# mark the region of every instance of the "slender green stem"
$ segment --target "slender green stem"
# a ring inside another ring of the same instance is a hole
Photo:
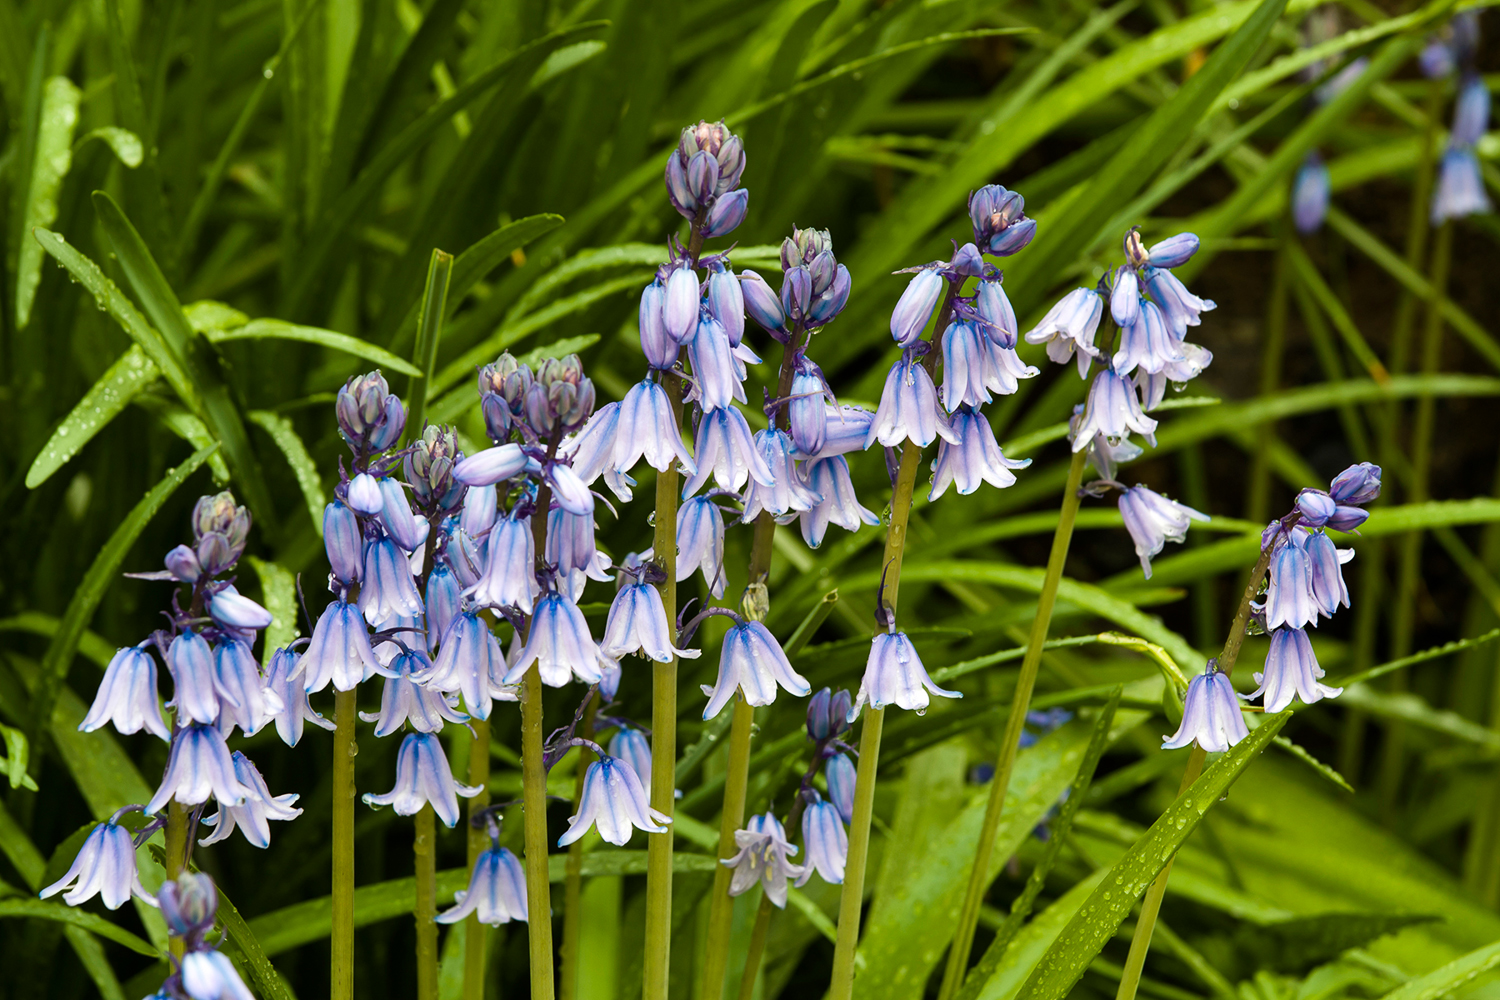
[[[1079,450],[1073,456],[1044,580],[999,752],[974,860],[939,995],[940,1000],[951,998],[962,984],[967,968],[979,912],[990,881],[991,855],[1043,651],[1080,503],[1080,489],[1088,452]]]
[[[434,813],[430,804],[423,806],[414,819],[414,837],[413,846],[415,877],[415,892],[414,913],[416,930],[417,1000],[438,1000],[438,937],[436,921],[436,833]]]
[[[487,830],[472,821],[489,805],[490,739],[490,725],[488,720],[473,719],[470,724],[473,734],[470,746],[467,770],[467,783],[481,789],[480,793],[469,800],[469,826],[467,840],[468,868],[472,870],[480,854],[490,846]],[[486,927],[479,920],[477,913],[472,913],[464,922],[464,967],[463,1000],[484,1000],[486,960]]]
[[[763,893],[756,915],[738,995],[738,1000],[753,1000],[755,986],[764,952],[768,930],[773,908],[769,897]]]
[[[569,848],[565,869],[563,916],[563,936],[560,953],[558,993],[561,1000],[573,1000],[577,993],[578,969],[580,957],[578,949],[581,931],[581,870],[583,846],[581,841],[575,841]],[[593,752],[585,747],[578,747],[577,774],[573,804],[575,814],[582,799],[586,769],[595,759]],[[579,738],[591,740],[595,737],[594,718],[598,703],[598,696],[596,691],[590,698],[577,732]]]
[[[187,849],[189,811],[175,799],[168,803],[167,824],[164,831],[165,837],[164,864],[167,880],[174,880],[184,872]],[[185,950],[183,938],[173,937],[169,941],[169,950],[180,962]]]
[[[354,848],[355,758],[358,751],[355,727],[357,708],[356,690],[335,692],[335,724],[332,775],[332,808],[331,977],[330,1000],[354,1000]]]
[[[535,1000],[552,1000],[554,993],[553,951],[548,853],[546,771],[543,762],[543,732],[542,685],[538,668],[534,666],[525,673],[521,694],[523,797],[525,854],[524,863],[527,885],[531,997]]]
[[[643,965],[643,1000],[666,1000],[669,992],[671,928],[673,830],[669,822],[665,831],[648,837],[648,855],[645,946]],[[677,709],[677,658],[667,663],[653,662],[652,766],[650,797],[652,808],[669,817],[674,813]],[[669,628],[675,639],[676,607],[676,529],[680,475],[675,464],[657,477],[655,515],[654,558],[666,578],[658,584]],[[683,383],[678,377],[666,377],[663,384],[680,425]]]
[[[1288,312],[1288,265],[1285,253],[1278,253],[1266,321],[1266,334],[1263,340],[1260,373],[1260,395],[1269,396],[1279,388],[1285,343]],[[1247,509],[1247,519],[1261,524],[1269,518],[1271,481],[1269,459],[1269,445],[1275,432],[1274,423],[1258,427],[1258,446],[1252,461]]]

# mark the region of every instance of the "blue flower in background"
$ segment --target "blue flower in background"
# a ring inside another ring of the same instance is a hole
[[[758,883],[762,884],[767,898],[776,906],[784,909],[787,901],[788,880],[803,876],[804,868],[788,860],[798,853],[798,848],[787,841],[784,828],[772,812],[750,817],[745,829],[735,831],[734,838],[739,851],[731,858],[721,860],[720,864],[733,869],[729,890],[731,896],[741,895]]]

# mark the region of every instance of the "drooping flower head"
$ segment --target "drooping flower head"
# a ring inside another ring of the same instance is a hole
[[[1247,736],[1248,731],[1241,712],[1238,698],[1227,675],[1218,671],[1211,661],[1204,673],[1195,676],[1190,680],[1184,700],[1183,719],[1176,734],[1163,740],[1162,749],[1178,749],[1194,742],[1207,752],[1224,752]]]
[[[1191,520],[1208,521],[1208,516],[1194,509],[1169,499],[1143,485],[1138,485],[1122,490],[1119,500],[1119,508],[1126,527],[1133,541],[1146,579],[1150,580],[1152,571],[1150,560],[1161,552],[1166,541],[1184,542]]]
[[[410,733],[404,739],[398,755],[396,784],[390,793],[379,794],[367,793],[361,797],[368,806],[392,806],[398,815],[407,816],[415,815],[425,805],[431,805],[436,816],[451,830],[459,819],[458,796],[470,798],[478,794],[482,789],[455,782],[441,740],[433,733]]]
[[[767,898],[779,908],[786,908],[788,881],[803,875],[803,868],[788,859],[798,853],[798,848],[788,842],[782,825],[771,811],[751,817],[745,829],[734,831],[735,843],[740,850],[731,858],[721,860],[721,864],[734,870],[728,893],[732,896],[741,895],[759,882],[763,885]]]
[[[44,899],[65,891],[63,899],[69,906],[79,906],[98,895],[109,910],[116,910],[133,896],[154,907],[158,902],[143,886],[139,877],[131,830],[117,824],[113,817],[93,828],[74,861],[62,878],[42,889],[38,895]]]
[[[584,785],[577,812],[570,820],[570,827],[558,840],[558,847],[564,847],[579,839],[592,826],[597,827],[600,837],[610,843],[623,847],[628,842],[634,829],[640,829],[648,833],[664,832],[671,818],[650,807],[643,785],[634,769],[623,761],[605,754],[588,766],[584,779]]]
[[[872,708],[880,709],[893,704],[904,709],[925,713],[930,702],[929,693],[948,698],[963,698],[963,693],[940,688],[929,677],[909,637],[892,624],[887,632],[879,633],[873,638],[865,672],[848,717],[852,723],[867,702]]]

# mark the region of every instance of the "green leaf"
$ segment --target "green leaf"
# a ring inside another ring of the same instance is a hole
[[[105,126],[93,129],[77,140],[73,148],[75,154],[86,143],[92,140],[97,140],[105,142],[121,163],[132,169],[140,166],[144,158],[144,149],[140,138],[134,133],[126,129],[113,126]]]
[[[422,298],[413,360],[420,370],[408,383],[407,396],[410,409],[405,435],[408,442],[420,437],[427,421],[427,408],[441,335],[448,310],[448,295],[454,261],[454,256],[434,247],[429,262],[426,284]]]
[[[1242,927],[1236,937],[1239,943],[1258,958],[1263,965],[1279,972],[1297,975],[1305,974],[1315,966],[1335,959],[1350,948],[1364,947],[1377,938],[1414,926],[1442,921],[1443,917],[1433,914],[1338,912],[1312,916],[1292,917],[1262,924]]]
[[[206,448],[198,451],[180,465],[168,471],[165,477],[143,497],[115,530],[98,554],[73,595],[41,663],[41,671],[33,698],[32,717],[36,725],[51,718],[52,709],[84,632],[105,592],[114,584],[125,556],[162,505],[213,452],[215,448]]]
[[[1460,741],[1485,748],[1493,752],[1500,752],[1500,733],[1473,722],[1455,712],[1433,708],[1418,695],[1407,692],[1393,692],[1377,691],[1364,684],[1357,684],[1345,689],[1340,699],[1345,704],[1383,718],[1403,721]]]
[[[181,438],[195,449],[208,448],[217,444],[212,434],[201,420],[176,401],[150,392],[138,394],[132,402],[154,415],[169,430]],[[207,461],[216,484],[227,485],[232,477],[223,457],[216,448]]]
[[[37,791],[37,786],[27,773],[27,765],[29,757],[29,747],[25,734],[14,728],[0,724],[0,741],[5,746],[6,756],[0,759],[0,769],[5,775],[12,789],[23,788],[33,791]]]
[[[1297,241],[1287,241],[1283,247],[1294,273],[1343,338],[1350,351],[1365,369],[1367,374],[1377,382],[1389,382],[1389,374],[1337,296],[1328,285]]]
[[[1287,751],[1296,759],[1305,764],[1321,777],[1350,794],[1354,794],[1355,790],[1337,770],[1319,760],[1303,747],[1282,736],[1277,736],[1274,741],[1277,746]]]
[[[58,197],[63,181],[71,166],[73,133],[78,120],[81,91],[64,76],[49,78],[45,84],[23,223],[23,233],[50,226],[56,221],[58,213]],[[17,265],[15,317],[18,329],[27,326],[41,275],[43,250],[34,240],[22,237]]]
[[[1426,975],[1417,978],[1384,995],[1380,1000],[1434,1000],[1456,993],[1463,986],[1500,963],[1500,941],[1471,952]]]
[[[385,349],[348,335],[320,328],[289,323],[274,319],[255,319],[235,329],[212,329],[205,332],[207,339],[215,344],[250,339],[275,339],[311,343],[358,357],[409,376],[421,374],[416,367]]]
[[[0,917],[43,919],[76,926],[122,945],[140,954],[156,959],[160,954],[152,944],[109,921],[90,912],[55,902],[36,899],[11,897],[0,899]]]
[[[286,647],[300,634],[297,617],[298,613],[295,578],[290,571],[276,563],[249,556],[248,561],[258,576],[262,590],[262,604],[273,616],[272,624],[265,630],[263,641],[263,657],[268,671],[271,656],[277,649]]]
[[[1178,796],[1141,839],[1135,843],[1105,877],[1031,973],[1019,994],[1022,1000],[1062,1000],[1082,976],[1087,967],[1114,936],[1145,890],[1150,886],[1205,815],[1255,757],[1261,753],[1291,716],[1285,712],[1266,718],[1262,725],[1212,764],[1187,791]]]
[[[323,532],[322,521],[326,500],[319,471],[289,418],[271,411],[251,411],[246,414],[247,419],[267,432],[285,457],[299,484],[312,525],[320,538]]]
[[[59,619],[41,612],[28,611],[9,618],[0,619],[0,631],[18,631],[30,633],[50,639],[55,635],[60,624]],[[106,667],[115,653],[115,647],[94,632],[85,630],[81,635],[77,651],[102,669]]]
[[[137,344],[133,344],[98,380],[54,431],[28,470],[25,483],[30,490],[42,484],[81,450],[83,446],[121,412],[137,395],[160,377],[160,371]]]
[[[217,919],[223,926],[227,939],[241,954],[261,997],[265,1000],[295,1000],[295,996],[270,961],[249,925],[220,887],[218,891],[218,904]]]
[[[473,244],[461,253],[454,262],[449,295],[453,305],[458,305],[478,283],[515,252],[564,223],[563,216],[552,214],[538,214],[517,220],[502,226]]]

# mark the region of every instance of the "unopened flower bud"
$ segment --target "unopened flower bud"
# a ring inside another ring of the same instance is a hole
[[[350,379],[339,393],[336,402],[336,409],[341,435],[351,448],[367,447],[374,452],[384,451],[395,444],[404,429],[406,416],[405,409],[398,398],[391,394],[387,383],[379,370]]]
[[[843,309],[847,303],[852,283],[848,269],[842,264],[838,264],[832,280],[826,289],[814,299],[810,309],[808,319],[812,324],[823,325],[833,320]]]
[[[683,344],[692,339],[697,327],[700,307],[700,280],[696,270],[684,263],[673,271],[666,281],[666,292],[663,310],[663,317],[666,333],[679,344]]]
[[[815,258],[826,252],[832,254],[832,238],[828,230],[794,228],[792,236],[783,241],[780,255],[782,270],[786,271],[800,265],[811,265]]]
[[[794,320],[802,320],[807,314],[811,305],[812,293],[812,277],[807,268],[799,266],[786,272],[781,289],[781,304],[787,315]]]
[[[1008,256],[1017,252],[1030,242],[1035,230],[1035,222],[1024,216],[1024,200],[1020,194],[1009,190],[1000,185],[987,185],[971,193],[968,204],[975,242],[981,251],[1000,256]]]
[[[705,203],[712,197],[718,180],[718,165],[716,159],[707,152],[700,150],[691,157],[687,165],[687,180],[690,192],[700,204]]]
[[[807,727],[810,738],[819,741],[837,738],[851,728],[847,720],[852,701],[849,692],[844,689],[834,692],[824,687],[810,698],[807,714]]]
[[[748,189],[740,188],[720,196],[715,199],[706,219],[703,231],[705,236],[710,238],[724,236],[736,229],[744,220],[747,214],[749,193]]]
[[[747,586],[742,596],[741,605],[741,611],[746,619],[754,621],[763,621],[769,612],[770,604],[768,586],[763,582],[753,582]]]
[[[166,569],[179,581],[190,584],[196,583],[202,575],[202,568],[195,552],[191,547],[184,545],[179,545],[168,552],[164,560]]]
[[[774,334],[783,333],[785,329],[786,317],[780,301],[776,294],[759,274],[750,270],[740,271],[739,278],[746,312],[762,328]]]
[[[375,477],[367,473],[359,473],[350,481],[347,491],[347,503],[357,513],[369,516],[375,516],[381,513],[384,503],[379,484]]]
[[[837,262],[831,251],[825,250],[816,255],[807,265],[812,278],[812,289],[814,297],[823,294],[833,282],[836,274]]]
[[[745,164],[742,142],[722,122],[712,123],[701,121],[697,125],[685,128],[681,134],[678,146],[669,156],[665,177],[670,200],[679,213],[690,220],[702,206],[738,188]],[[730,205],[725,211],[731,215],[734,209]],[[728,226],[722,231],[726,232],[735,227]]]
[[[659,277],[643,290],[639,308],[639,327],[642,349],[650,366],[655,369],[669,369],[675,363],[679,350],[678,342],[667,334],[663,315],[666,293],[665,283]]]
[[[356,513],[345,504],[336,500],[326,506],[323,521],[325,549],[334,575],[346,587],[362,579],[363,557],[363,539]]]
[[[893,311],[890,324],[892,336],[899,345],[906,347],[920,337],[942,295],[944,280],[936,269],[925,268],[915,274],[904,291]]]
[[[157,899],[170,934],[174,937],[199,940],[212,928],[217,910],[217,890],[211,878],[207,874],[186,872],[173,881],[164,883],[158,893]]]
[[[1148,259],[1151,266],[1159,268],[1173,268],[1187,262],[1199,249],[1200,240],[1194,233],[1180,233],[1154,244],[1149,248]]]
[[[465,487],[453,478],[452,471],[455,464],[463,457],[454,428],[429,425],[414,444],[404,463],[405,475],[419,507],[424,510],[451,513],[461,504]]]
[[[1329,491],[1334,500],[1341,504],[1360,505],[1370,503],[1380,495],[1382,471],[1380,467],[1371,463],[1365,462],[1348,467],[1333,480]]]
[[[197,558],[204,574],[211,577],[225,572],[235,564],[244,550],[251,521],[248,509],[237,505],[231,492],[225,491],[210,497],[202,497],[195,506],[192,519],[196,543],[195,548]]]
[[[1305,489],[1299,493],[1295,504],[1301,516],[1301,525],[1308,527],[1323,527],[1336,512],[1336,503],[1330,495],[1319,490]]]
[[[743,340],[745,304],[740,283],[722,263],[716,262],[711,265],[706,294],[709,310],[723,327],[731,346],[738,346]]]

